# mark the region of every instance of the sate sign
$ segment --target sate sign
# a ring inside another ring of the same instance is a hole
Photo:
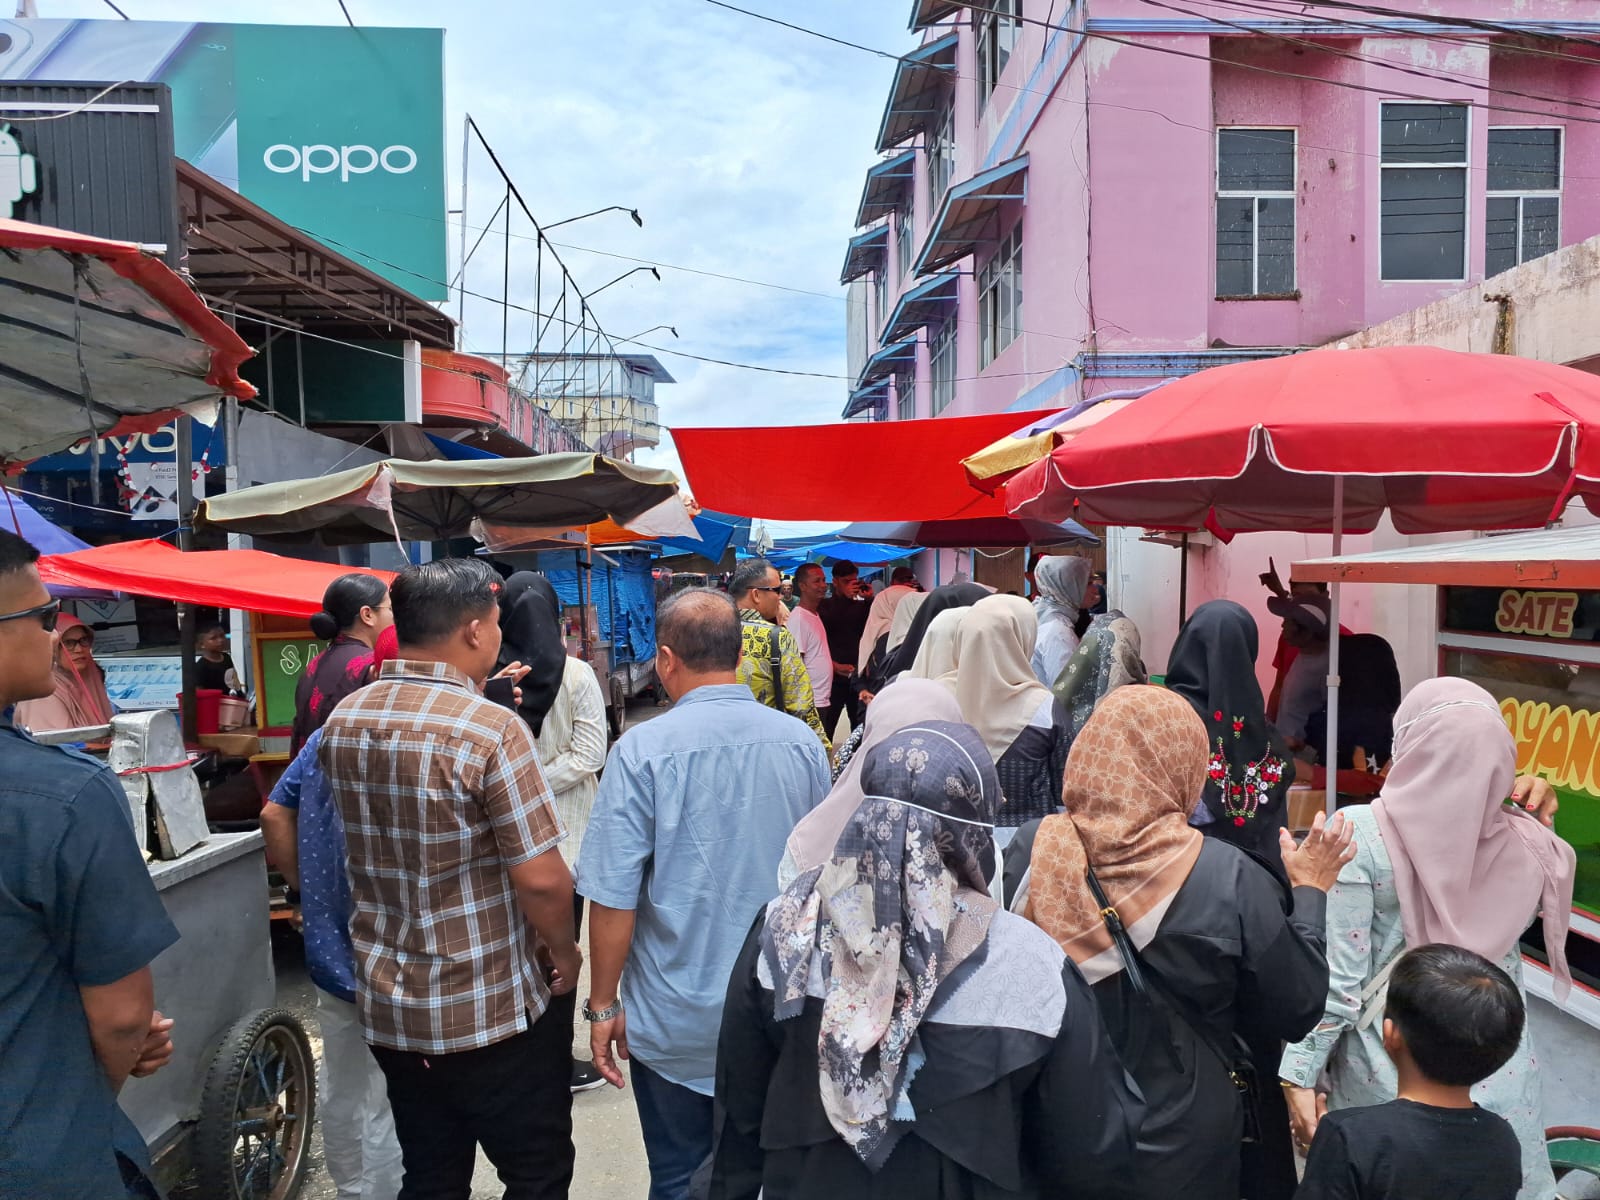
[[[1522,591],[1507,589],[1501,593],[1495,617],[1495,629],[1502,633],[1564,638],[1573,637],[1575,615],[1579,605],[1579,595],[1575,592]]]

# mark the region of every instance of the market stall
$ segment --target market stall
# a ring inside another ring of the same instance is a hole
[[[1477,538],[1458,542],[1297,562],[1291,570],[1294,581],[1427,585],[1437,589],[1437,674],[1473,680],[1495,697],[1517,744],[1517,771],[1546,778],[1561,798],[1555,831],[1572,845],[1577,855],[1577,874],[1567,951],[1575,985],[1566,1000],[1557,1002],[1545,963],[1541,925],[1524,937],[1527,988],[1568,1021],[1544,1020],[1539,1031],[1542,1054],[1564,1091],[1552,1103],[1571,1093],[1571,1119],[1591,1116],[1600,1099],[1591,1081],[1566,1087],[1564,1062],[1588,1062],[1600,1047],[1600,528],[1592,526]]]

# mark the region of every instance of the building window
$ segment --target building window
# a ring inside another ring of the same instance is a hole
[[[955,112],[953,103],[946,103],[939,117],[932,126],[928,146],[928,180],[930,209],[937,210],[941,204],[953,178],[955,167]]]
[[[1408,104],[1381,105],[1381,152],[1380,241],[1381,279],[1402,281],[1465,280],[1466,273],[1467,188],[1469,132],[1468,105]]]
[[[1485,276],[1491,276],[1556,250],[1559,244],[1562,173],[1562,129],[1550,127],[1505,127],[1488,129]]]
[[[1295,291],[1296,132],[1292,129],[1254,128],[1218,128],[1217,139],[1216,188],[1216,295],[1220,297],[1287,295]]]
[[[957,323],[953,316],[947,319],[932,338],[930,345],[931,415],[936,417],[948,407],[954,398],[955,390],[957,345],[956,337]]]
[[[979,277],[979,312],[981,347],[980,369],[989,365],[1016,337],[1021,330],[1022,312],[1022,280],[1021,227],[1019,223],[1001,243],[998,249],[981,271]]]
[[[874,285],[876,316],[876,328],[881,330],[887,316],[887,301],[890,288],[887,261],[884,266],[874,274]]]
[[[977,18],[978,106],[981,114],[1004,71],[1017,42],[1021,26],[1022,0],[994,0]]]
[[[896,407],[896,415],[899,420],[912,420],[916,417],[915,394],[915,379],[913,374],[908,371],[895,375]]]
[[[905,204],[896,211],[896,255],[899,278],[904,279],[910,270],[913,255],[914,193],[908,189]]]

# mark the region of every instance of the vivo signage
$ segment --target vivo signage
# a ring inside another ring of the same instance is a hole
[[[379,169],[394,175],[408,174],[417,168],[418,158],[416,151],[405,145],[391,145],[380,151],[364,144],[335,146],[322,144],[297,147],[282,142],[267,148],[263,156],[264,165],[271,171],[281,174],[300,173],[303,182],[309,183],[314,176],[338,174],[341,182],[348,183],[352,175],[365,175]]]
[[[120,79],[166,84],[171,88],[175,153],[285,221],[426,300],[447,298],[447,242],[443,100],[443,29],[35,19],[0,20],[0,79],[102,82]],[[27,168],[15,154],[0,164],[0,199],[25,188]]]

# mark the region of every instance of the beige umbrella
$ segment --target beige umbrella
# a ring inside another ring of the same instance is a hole
[[[316,478],[261,485],[206,499],[198,508],[197,524],[260,537],[317,534],[327,544],[367,543],[383,540],[440,540],[472,534],[475,524],[570,528],[610,519],[622,525],[677,495],[677,477],[668,471],[642,467],[589,453],[563,453],[520,458],[427,462],[392,459]]]

